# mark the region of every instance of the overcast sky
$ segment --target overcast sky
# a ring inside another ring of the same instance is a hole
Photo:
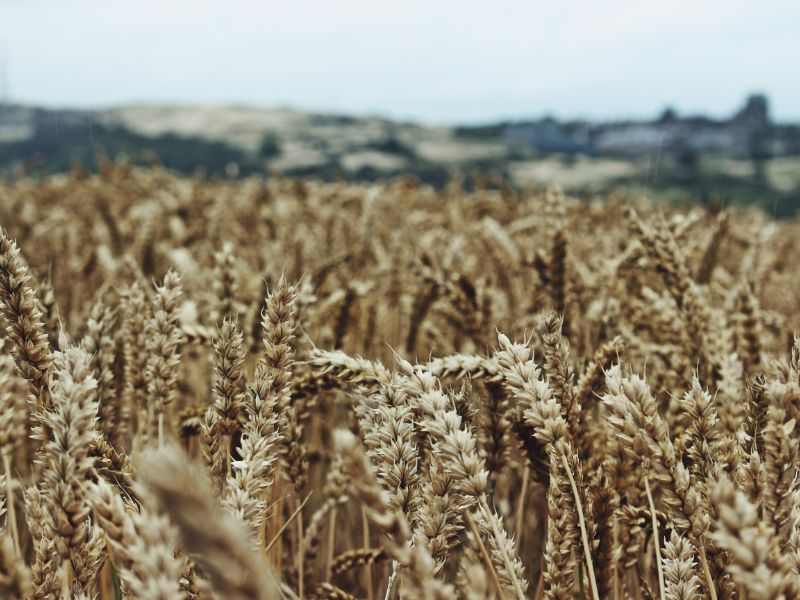
[[[748,91],[763,91],[771,97],[773,114],[782,119],[800,119],[800,0],[581,0],[491,1],[347,0],[259,2],[247,0],[0,0],[0,92],[7,99],[51,106],[103,107],[137,102],[271,105],[361,114],[368,113],[440,123],[542,115],[597,117],[652,116],[669,104],[681,111],[725,115],[739,107]]]

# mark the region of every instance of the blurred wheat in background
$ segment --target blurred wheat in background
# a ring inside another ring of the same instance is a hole
[[[800,222],[771,220],[753,208],[718,212],[699,208],[654,210],[647,202],[578,202],[554,186],[534,194],[483,185],[467,192],[455,178],[441,191],[402,178],[379,184],[319,183],[279,178],[209,181],[108,163],[97,176],[73,174],[0,183],[0,312],[4,334],[0,367],[0,594],[3,598],[286,599],[502,598],[765,599],[800,598],[800,343],[792,337],[798,318]]]

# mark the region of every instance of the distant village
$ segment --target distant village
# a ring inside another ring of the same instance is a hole
[[[694,155],[715,154],[748,159],[769,158],[800,153],[800,128],[796,125],[778,125],[771,121],[767,96],[755,94],[748,97],[743,108],[727,119],[717,120],[702,116],[682,116],[667,108],[658,119],[650,121],[627,121],[600,123],[585,121],[560,121],[549,117],[536,120],[503,124],[502,136],[507,143],[546,154],[553,153],[616,156],[630,158],[659,153],[690,162]]]

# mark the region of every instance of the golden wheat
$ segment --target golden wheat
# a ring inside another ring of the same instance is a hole
[[[800,316],[800,221],[774,222],[756,211],[657,207],[616,197],[581,200],[565,196],[557,187],[519,192],[482,184],[470,192],[453,182],[440,192],[407,178],[371,185],[284,180],[204,181],[119,163],[91,177],[80,173],[0,184],[0,455],[0,596],[5,598],[200,599],[224,598],[435,599],[788,599],[800,597],[800,347],[793,336]]]

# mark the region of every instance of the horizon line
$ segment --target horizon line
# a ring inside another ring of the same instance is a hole
[[[674,103],[665,102],[660,110],[646,114],[642,112],[622,114],[574,114],[566,115],[553,110],[543,110],[536,113],[499,113],[493,116],[448,120],[421,117],[384,109],[349,110],[336,107],[323,107],[279,102],[267,103],[239,100],[203,101],[194,102],[182,100],[136,100],[108,103],[73,103],[45,102],[14,98],[0,98],[0,105],[55,111],[74,112],[107,112],[116,110],[141,107],[179,109],[193,108],[222,109],[226,108],[259,111],[283,111],[325,116],[348,117],[362,119],[373,119],[433,127],[477,126],[530,121],[539,121],[550,118],[563,122],[616,123],[633,122],[655,122],[667,111],[672,110],[680,119],[703,118],[724,121],[733,118],[751,96],[764,95],[770,103],[770,95],[754,90],[746,95],[734,110],[693,110],[683,111]],[[790,125],[800,123],[800,115],[793,117],[779,117],[769,112],[770,122],[779,125]]]

